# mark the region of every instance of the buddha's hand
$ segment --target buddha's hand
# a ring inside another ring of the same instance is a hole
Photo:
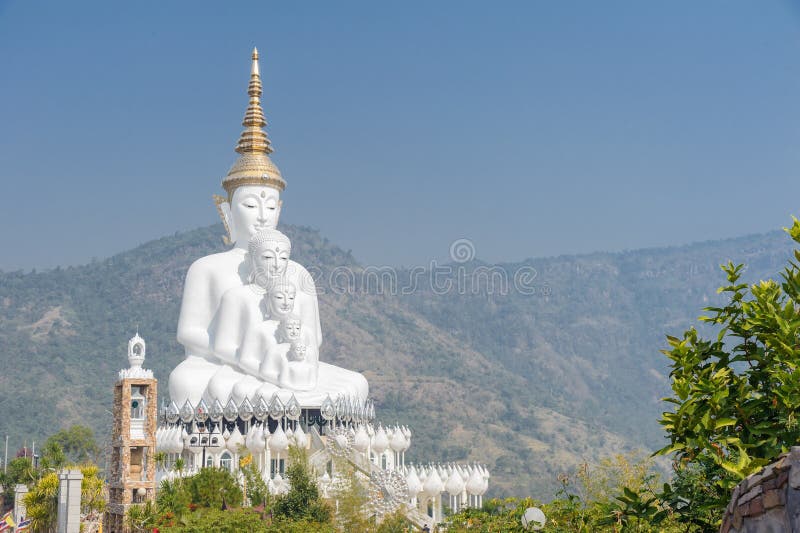
[[[290,343],[281,343],[273,346],[266,352],[263,360],[260,366],[260,374],[261,378],[272,382],[283,370],[288,363],[288,354],[291,348]]]

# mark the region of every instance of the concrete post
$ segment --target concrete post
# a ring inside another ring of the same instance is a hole
[[[66,470],[59,473],[58,525],[57,533],[80,533],[80,522],[81,484],[83,476],[80,470]]]
[[[23,484],[18,484],[15,486],[14,497],[14,513],[15,523],[21,522],[26,516],[26,509],[23,498],[29,491],[28,487]]]

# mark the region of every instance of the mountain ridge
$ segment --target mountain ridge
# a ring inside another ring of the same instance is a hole
[[[533,261],[553,259],[573,259],[577,258],[607,255],[622,255],[631,253],[667,251],[678,250],[701,246],[732,243],[738,241],[781,236],[786,234],[784,230],[772,230],[764,232],[755,232],[737,236],[694,241],[681,244],[672,244],[660,246],[648,246],[637,248],[627,248],[619,250],[599,250],[538,256],[528,256],[522,259],[514,261],[501,261],[491,262],[476,256],[475,260],[485,265],[514,265],[528,263]],[[84,267],[113,259],[116,257],[128,254],[157,242],[175,238],[201,230],[211,228],[221,228],[220,224],[216,223],[192,229],[177,231],[172,234],[149,239],[128,249],[114,253],[102,258],[94,258],[89,261],[68,265],[58,265],[46,268],[36,267],[7,270],[0,268],[0,274],[19,274],[23,275],[43,273]],[[321,233],[320,229],[315,227],[295,224],[289,224],[290,227],[313,233]],[[351,256],[354,264],[365,265],[369,263],[358,259],[351,250],[345,250],[337,246],[342,252]],[[381,266],[387,266],[401,270],[409,269],[415,265],[393,265],[381,264]],[[222,246],[222,238],[220,234],[220,246]]]

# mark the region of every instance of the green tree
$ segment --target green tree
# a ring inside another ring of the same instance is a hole
[[[208,467],[202,469],[194,476],[186,480],[193,503],[200,506],[218,509],[225,507],[239,507],[242,503],[242,492],[236,480],[229,471],[220,468]]]
[[[190,492],[184,479],[180,478],[173,480],[162,480],[156,497],[159,513],[170,513],[179,517],[187,511],[190,503],[192,503],[192,497]]]
[[[335,460],[336,478],[336,485],[332,490],[332,497],[337,501],[335,519],[337,527],[343,531],[355,533],[366,533],[373,530],[368,511],[369,493],[366,484],[359,476],[351,465],[343,460]]]
[[[14,493],[16,484],[22,484],[29,485],[38,478],[38,474],[33,467],[31,459],[26,457],[20,457],[9,461],[8,467],[6,472],[0,471],[0,485],[2,485],[3,507],[0,511],[4,511],[13,504]]]
[[[60,444],[56,441],[48,439],[44,446],[40,466],[42,469],[56,471],[61,469],[68,463],[67,458]]]
[[[247,499],[252,506],[258,506],[262,505],[267,506],[271,497],[266,484],[257,466],[252,460],[248,461],[240,461],[240,471],[243,476],[247,494],[246,495]]]
[[[276,518],[295,520],[302,519],[310,520],[319,523],[329,523],[331,519],[331,509],[320,497],[316,483],[311,474],[305,450],[292,446],[289,451],[289,465],[286,471],[287,476],[290,482],[290,489],[288,493],[276,499],[273,509],[274,514]]]
[[[672,396],[665,400],[675,405],[675,411],[664,413],[661,420],[671,443],[657,453],[675,454],[677,471],[684,493],[672,495],[683,499],[681,511],[686,520],[697,524],[709,531],[718,527],[722,512],[730,497],[730,490],[745,477],[773,461],[800,439],[800,426],[796,417],[800,404],[800,374],[797,370],[800,357],[800,251],[795,250],[794,257],[782,272],[782,281],[767,280],[751,285],[741,282],[743,265],[726,264],[722,268],[727,277],[727,284],[718,291],[725,295],[725,305],[705,309],[710,314],[699,319],[719,330],[716,337],[709,340],[702,338],[694,328],[687,330],[682,337],[668,337],[669,349],[664,351],[671,361]],[[796,219],[787,231],[796,243],[800,243],[800,221]]]
[[[100,449],[95,439],[93,431],[89,427],[81,425],[73,425],[67,429],[63,429],[48,438],[45,444],[45,448],[53,443],[58,444],[65,455],[68,462],[78,464],[88,461],[97,462],[100,451]]]

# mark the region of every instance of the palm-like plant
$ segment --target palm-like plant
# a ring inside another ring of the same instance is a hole
[[[95,465],[91,464],[87,464],[80,467],[83,477],[81,485],[81,506],[82,512],[86,515],[95,516],[104,512],[106,507],[106,503],[103,480],[98,476],[99,468]]]
[[[163,468],[165,466],[167,458],[167,454],[164,452],[156,452],[153,457],[156,465],[159,469]]]
[[[150,531],[156,522],[157,516],[157,510],[155,505],[150,501],[143,504],[133,505],[128,509],[125,518],[126,526],[134,533],[144,533]]]
[[[176,515],[180,515],[184,513],[191,501],[191,495],[186,487],[184,479],[178,479],[173,481],[167,480],[162,481],[157,494],[157,503],[159,511],[163,513],[172,513]]]
[[[55,531],[57,515],[57,502],[59,486],[59,481],[58,476],[55,472],[51,472],[44,475],[30,492],[23,497],[27,512],[27,516],[31,519],[31,530],[44,533],[50,533]]]

